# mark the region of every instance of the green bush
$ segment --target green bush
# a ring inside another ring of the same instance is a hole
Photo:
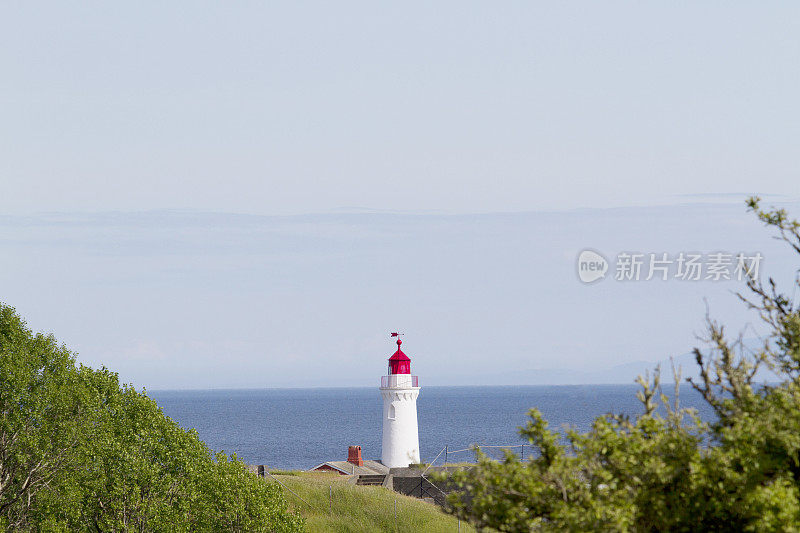
[[[302,519],[290,512],[278,485],[265,483],[247,470],[244,463],[221,454],[214,456],[194,431],[185,431],[161,412],[156,403],[145,394],[119,382],[116,374],[105,369],[95,370],[75,363],[74,356],[51,336],[32,333],[13,308],[0,304],[0,526],[17,530],[70,531],[301,531]]]
[[[771,333],[758,351],[745,350],[740,339],[729,340],[720,324],[707,318],[709,351],[694,350],[701,378],[689,381],[716,413],[717,421],[703,424],[694,410],[681,408],[678,401],[679,372],[675,372],[676,389],[672,401],[660,392],[660,374],[639,379],[643,413],[633,419],[609,414],[596,419],[587,434],[571,430],[562,435],[548,430],[546,422],[536,409],[530,410],[530,420],[520,432],[538,452],[526,463],[509,453],[503,461],[494,461],[479,452],[477,468],[456,472],[452,479],[460,490],[450,495],[450,512],[482,528],[491,527],[501,531],[797,531],[800,527],[800,307],[796,301],[778,291],[776,282],[747,279],[748,294],[739,297],[761,317]],[[780,237],[800,255],[800,225],[781,210],[761,211],[758,198],[751,198],[747,204],[765,224],[776,229]],[[756,374],[766,368],[780,376],[779,384],[758,384]],[[663,404],[664,415],[656,409]]]

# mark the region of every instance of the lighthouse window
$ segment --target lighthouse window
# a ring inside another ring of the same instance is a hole
[[[391,406],[390,404],[388,418],[391,419],[395,419],[395,406],[392,404]]]

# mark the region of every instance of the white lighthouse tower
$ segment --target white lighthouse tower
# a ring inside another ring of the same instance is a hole
[[[397,350],[389,359],[388,375],[382,376],[380,389],[383,400],[383,420],[382,463],[389,468],[406,467],[410,464],[420,462],[417,412],[416,403],[420,390],[417,376],[412,376],[410,369],[410,358],[405,355],[400,348],[402,343],[398,333],[392,333],[392,337],[398,337]]]

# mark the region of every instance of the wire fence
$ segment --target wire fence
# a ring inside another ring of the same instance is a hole
[[[472,452],[473,454],[479,449],[483,451],[487,449],[491,450],[494,449],[513,452],[519,451],[519,455],[522,461],[525,459],[525,448],[533,448],[533,445],[529,443],[520,443],[522,444],[498,445],[474,444],[466,448],[451,450],[447,444],[443,450],[445,456],[444,463],[448,465],[449,456],[455,454],[467,452]],[[528,453],[529,457],[532,456],[530,450]]]

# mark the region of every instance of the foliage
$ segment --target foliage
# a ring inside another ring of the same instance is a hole
[[[0,526],[22,530],[69,531],[81,530],[108,531],[299,531],[303,521],[289,510],[279,486],[267,483],[248,472],[244,464],[223,454],[214,456],[194,431],[185,431],[163,413],[145,393],[119,383],[117,375],[104,368],[96,370],[75,363],[74,356],[51,336],[32,333],[12,308],[0,304]]]
[[[800,529],[800,306],[780,291],[772,278],[765,283],[751,275],[747,281],[748,295],[738,295],[749,308],[757,312],[770,331],[759,350],[748,351],[739,338],[730,341],[721,325],[707,317],[708,353],[695,349],[695,359],[700,368],[700,379],[688,380],[718,415],[712,424],[702,423],[694,410],[679,407],[677,384],[672,402],[661,393],[660,372],[637,380],[642,387],[639,396],[645,411],[634,419],[610,414],[597,418],[589,432],[566,431],[563,435],[550,430],[538,410],[531,409],[529,423],[519,431],[539,452],[525,463],[509,452],[503,461],[493,461],[479,451],[477,467],[455,473],[452,480],[459,490],[451,494],[449,511],[481,528],[490,527],[503,531],[796,531]],[[750,198],[747,205],[763,223],[778,230],[778,236],[800,254],[800,225],[782,210],[762,211],[758,198]],[[766,368],[780,376],[779,384],[758,384],[757,373]]]

